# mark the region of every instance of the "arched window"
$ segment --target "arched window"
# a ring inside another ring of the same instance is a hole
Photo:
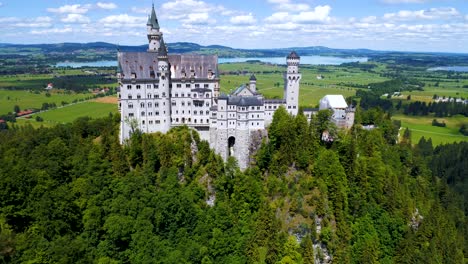
[[[142,101],[142,103],[140,103],[140,105],[143,109],[145,105]]]
[[[141,99],[141,95],[139,94],[137,94],[137,99]]]
[[[128,99],[132,99],[132,95],[129,94],[128,97]]]
[[[209,115],[209,111],[207,109],[206,114],[207,115]]]
[[[152,94],[150,93],[148,93],[147,97],[150,98],[152,98]]]
[[[150,101],[148,104],[148,107],[152,107],[152,103]]]
[[[141,113],[141,116],[145,116],[145,112],[143,110]]]
[[[128,106],[129,109],[133,109],[133,103],[129,103]]]

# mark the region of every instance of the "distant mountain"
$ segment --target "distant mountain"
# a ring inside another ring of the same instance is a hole
[[[321,46],[311,47],[298,47],[275,49],[237,49],[230,47],[219,45],[215,45],[203,46],[195,43],[185,42],[168,43],[168,48],[171,53],[187,53],[210,54],[217,54],[221,57],[254,57],[277,56],[286,56],[293,49],[301,55],[339,55],[337,56],[363,55],[381,52],[364,49],[353,50],[339,49],[333,49]],[[36,52],[40,50],[44,53],[76,52],[86,50],[99,50],[103,52],[115,54],[116,50],[127,51],[146,51],[148,45],[131,46],[119,45],[102,42],[95,42],[91,43],[69,43],[47,44],[16,44],[0,43],[0,48],[10,48],[8,53],[12,54],[12,48],[20,52]],[[4,53],[0,49],[0,54]]]
[[[301,56],[313,55],[345,57],[367,57],[371,61],[377,61],[400,65],[403,64],[422,67],[433,66],[468,65],[468,54],[440,53],[416,52],[378,51],[367,49],[335,49],[321,46],[303,47],[295,47],[272,49],[240,49],[219,45],[215,45],[203,46],[195,43],[185,42],[168,43],[168,48],[170,53],[216,54],[222,58],[263,57],[286,57],[293,49]],[[16,44],[0,43],[0,59],[15,59],[16,61],[28,58],[26,63],[43,64],[50,64],[55,62],[68,61],[84,62],[89,61],[116,60],[116,51],[139,52],[143,52],[147,50],[147,45],[129,46],[124,46],[102,42],[94,42],[92,43],[70,43],[48,44]],[[47,55],[41,61],[41,56],[35,55]]]

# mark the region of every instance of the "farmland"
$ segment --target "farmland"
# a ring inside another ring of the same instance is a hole
[[[94,94],[88,93],[78,93],[59,91],[51,91],[49,96],[46,95],[46,92],[42,92],[38,93],[33,92],[24,90],[0,90],[0,114],[5,114],[9,112],[13,112],[14,106],[17,105],[19,106],[21,110],[26,109],[33,108],[40,109],[43,103],[54,103],[58,106],[65,102],[71,103],[75,100],[82,100],[92,98]]]
[[[463,141],[468,141],[468,137],[464,136],[460,134],[459,129],[462,124],[467,122],[467,118],[463,116],[459,115],[454,117],[444,118],[437,118],[437,121],[446,123],[447,127],[440,127],[432,126],[432,121],[435,117],[419,117],[400,115],[393,116],[393,120],[401,120],[401,124],[402,128],[409,128],[411,131],[411,139],[413,144],[418,143],[419,140],[424,136],[426,139],[431,138],[434,145],[438,145],[448,143]]]

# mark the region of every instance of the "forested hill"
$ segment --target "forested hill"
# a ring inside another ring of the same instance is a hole
[[[420,66],[428,67],[435,66],[468,65],[468,54],[417,52],[379,51],[364,49],[335,49],[321,46],[301,47],[291,47],[276,49],[239,49],[218,45],[203,46],[195,43],[185,42],[168,43],[169,52],[178,53],[216,54],[220,57],[286,57],[293,49],[302,56],[311,55],[349,57],[367,57],[371,60],[384,62],[390,64]],[[93,43],[70,43],[48,44],[28,44],[24,45],[16,44],[4,44],[0,43],[0,57],[5,60],[14,59],[21,61],[27,58],[33,60],[35,64],[50,63],[68,60],[69,61],[86,61],[115,60],[117,50],[126,51],[147,51],[147,45],[129,46],[112,44],[103,42],[95,42]],[[46,59],[45,61],[38,60],[41,58]]]
[[[328,111],[322,111],[309,123],[304,115],[291,116],[281,107],[275,114],[269,130],[269,138],[263,141],[248,170],[241,172],[233,159],[223,162],[195,132],[185,127],[175,128],[165,134],[142,134],[136,131],[125,145],[119,145],[118,138],[119,115],[93,120],[85,118],[51,128],[13,127],[0,132],[0,262],[5,263],[305,263],[463,263],[468,256],[466,202],[468,144],[462,143],[437,147],[434,151],[430,141],[411,142],[409,132],[405,132],[402,143],[394,144],[398,129],[385,114],[380,112],[378,129],[368,131],[356,126],[347,133],[337,133],[335,142],[325,144],[319,140],[323,130],[335,131]],[[362,116],[368,114],[360,110],[355,114]]]

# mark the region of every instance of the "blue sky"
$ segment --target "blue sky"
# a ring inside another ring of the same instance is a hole
[[[468,0],[334,0],[328,1],[314,0],[166,0],[155,2],[156,11],[166,42],[188,41],[206,45],[218,44],[239,48],[275,48],[301,46],[325,46],[333,48],[366,48],[380,50],[453,52],[468,53]],[[102,41],[124,45],[146,44],[146,16],[150,11],[152,1],[144,0],[123,1],[119,0],[108,1],[66,0],[0,0],[0,43],[40,43],[91,42]]]

